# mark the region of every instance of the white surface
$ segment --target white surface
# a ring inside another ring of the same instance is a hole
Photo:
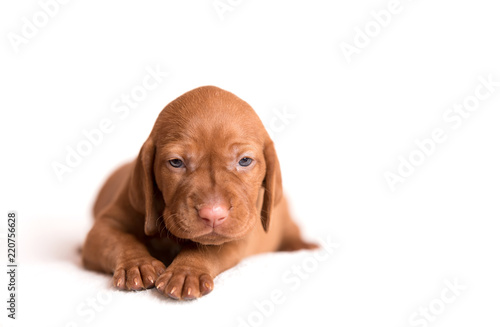
[[[499,6],[491,1],[401,1],[402,10],[348,64],[340,49],[341,42],[353,42],[356,26],[362,28],[374,19],[369,13],[387,8],[390,1],[273,1],[242,1],[221,21],[209,0],[188,2],[70,1],[16,53],[9,42],[8,33],[20,33],[24,16],[30,18],[41,9],[36,1],[3,2],[0,6],[2,44],[0,113],[1,165],[0,215],[15,209],[19,215],[18,321],[7,321],[5,308],[1,316],[1,326],[108,326],[152,323],[221,326],[238,326],[240,319],[254,318],[258,326],[408,326],[411,315],[431,303],[443,311],[429,326],[498,326],[500,279],[499,255],[500,137],[500,87],[454,130],[442,117],[445,111],[473,94],[481,76],[500,81]],[[297,114],[281,131],[274,134],[283,171],[285,187],[297,219],[310,239],[333,239],[341,246],[304,279],[296,291],[283,278],[295,265],[312,264],[312,253],[272,254],[251,258],[218,278],[214,292],[197,302],[177,303],[159,296],[156,292],[126,293],[109,290],[110,277],[81,269],[77,251],[91,223],[90,206],[101,182],[117,165],[136,156],[159,112],[170,101],[187,90],[211,83],[233,92],[250,103],[268,126],[285,106]],[[429,137],[434,128],[442,128],[449,138],[392,193],[384,178],[384,172],[397,170],[398,156],[406,157],[416,149],[415,140]],[[51,168],[52,161],[65,161],[66,146],[75,147],[83,138],[83,130],[93,129],[107,116],[116,128],[60,183]],[[147,68],[158,66],[171,74],[124,118],[111,109],[113,101],[142,83]],[[287,298],[260,322],[255,303],[269,300],[277,289]],[[454,278],[467,287],[453,302],[439,308],[441,294]],[[94,298],[110,301],[92,316],[83,305]],[[7,298],[5,273],[1,273],[1,303]],[[7,251],[1,250],[3,268]],[[7,224],[1,223],[0,232],[5,233]]]

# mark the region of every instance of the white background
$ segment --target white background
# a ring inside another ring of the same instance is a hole
[[[474,95],[482,77],[500,81],[499,5],[487,0],[461,1],[401,0],[397,14],[348,60],[341,50],[342,41],[353,45],[358,32],[375,21],[371,13],[386,9],[391,1],[236,1],[221,20],[211,1],[72,1],[60,5],[56,13],[24,44],[14,47],[9,39],[14,34],[22,36],[23,26],[42,10],[38,1],[3,2],[0,7],[1,173],[0,214],[6,216],[9,209],[18,211],[18,321],[6,321],[7,275],[1,273],[2,326],[95,326],[152,323],[243,327],[242,320],[257,326],[411,326],[409,318],[421,308],[434,305],[434,321],[427,320],[429,326],[492,326],[499,323],[500,267],[499,263],[500,129],[500,86],[496,88],[457,129],[445,121],[442,114]],[[274,134],[286,189],[297,220],[310,240],[331,239],[341,246],[316,266],[312,253],[272,254],[249,259],[216,279],[216,289],[208,296],[195,302],[179,303],[160,297],[155,290],[139,293],[112,292],[109,276],[82,270],[78,250],[91,223],[90,207],[100,185],[114,167],[135,157],[163,106],[184,92],[207,83],[227,89],[250,103],[268,127],[284,107],[295,115]],[[85,138],[82,131],[97,128],[101,119],[110,118],[115,128],[60,182],[51,167],[54,161],[64,164],[70,146],[74,149]],[[389,171],[397,174],[400,157],[407,159],[418,148],[414,141],[429,138],[436,127],[444,130],[447,138],[392,192],[383,174]],[[111,109],[112,103],[141,83],[149,65],[170,73],[125,119]],[[282,278],[295,266],[306,265],[310,272],[296,289]],[[467,287],[450,303],[442,305],[441,294],[447,287],[445,279]],[[261,314],[256,303],[267,303],[274,291],[283,292],[286,300]],[[101,305],[85,313],[87,300],[97,299]],[[7,218],[3,218],[0,231],[5,234]],[[2,267],[6,264],[6,250],[2,250]]]

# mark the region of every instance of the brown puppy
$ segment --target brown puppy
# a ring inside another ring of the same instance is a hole
[[[231,93],[212,86],[205,86],[188,92],[168,104],[159,115],[151,133],[135,161],[119,168],[108,180],[100,191],[94,207],[95,223],[88,235],[83,248],[83,260],[85,267],[114,274],[113,283],[119,289],[138,290],[155,286],[161,293],[176,299],[192,299],[209,293],[213,288],[213,278],[223,271],[234,266],[246,256],[269,251],[307,249],[317,247],[301,239],[299,229],[290,217],[286,202],[282,195],[280,167],[273,144],[262,123],[252,108],[245,102]]]

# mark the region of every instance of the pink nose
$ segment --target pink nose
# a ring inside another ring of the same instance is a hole
[[[204,223],[211,227],[215,227],[223,223],[227,217],[229,213],[229,209],[225,206],[220,204],[214,205],[207,205],[202,207],[198,209],[198,216],[202,219]]]

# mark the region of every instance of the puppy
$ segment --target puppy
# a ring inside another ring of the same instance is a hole
[[[248,256],[268,251],[310,249],[317,246],[302,240],[298,226],[291,219],[285,198],[283,197],[280,167],[274,146],[262,123],[250,105],[233,94],[213,86],[204,86],[185,93],[166,106],[159,115],[149,137],[142,147],[136,160],[121,167],[110,176],[99,193],[93,209],[95,221],[85,241],[82,252],[84,267],[113,274],[114,287],[124,290],[138,290],[155,287],[163,294],[175,299],[194,299],[209,293],[214,287],[213,278]]]

